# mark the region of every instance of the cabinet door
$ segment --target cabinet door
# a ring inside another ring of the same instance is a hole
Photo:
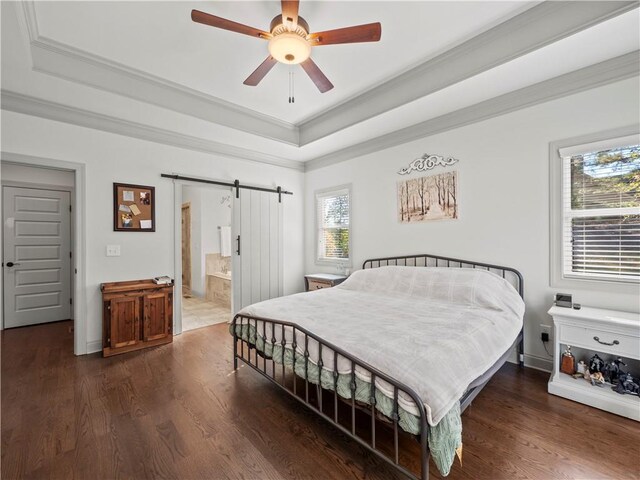
[[[154,293],[145,295],[144,300],[144,341],[156,340],[168,336],[169,332],[169,312],[170,308],[169,303],[169,295],[166,293]]]
[[[111,348],[118,348],[133,345],[139,342],[140,338],[139,320],[140,310],[140,297],[135,297],[121,297],[110,300],[110,334],[108,342]]]

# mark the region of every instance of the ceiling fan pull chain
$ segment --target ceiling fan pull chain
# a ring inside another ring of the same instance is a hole
[[[290,103],[295,103],[295,81],[294,83],[295,78],[294,76],[295,74],[292,70],[291,73],[291,92],[292,102]]]
[[[293,73],[292,68],[290,65],[289,70],[289,94],[288,103],[295,103],[294,88],[294,71]]]

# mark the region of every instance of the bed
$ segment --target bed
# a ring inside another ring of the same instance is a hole
[[[461,444],[461,414],[517,346],[520,365],[523,360],[523,282],[521,274],[512,268],[425,254],[368,260],[342,284],[332,288],[272,299],[246,307],[235,316],[230,325],[234,348],[234,370],[240,360],[257,371],[358,442],[411,478],[428,479],[428,464],[430,456],[442,474],[447,475]],[[414,437],[420,444],[419,472],[400,461],[400,435]],[[379,437],[388,430],[392,432],[389,446],[380,444]],[[367,412],[370,426],[363,435],[361,424],[363,412]]]

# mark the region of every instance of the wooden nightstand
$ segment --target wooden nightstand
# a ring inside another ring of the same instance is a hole
[[[587,352],[598,352],[603,358],[613,358],[620,356],[625,360],[640,360],[640,314],[585,307],[579,310],[554,306],[547,312],[553,317],[555,327],[554,334],[554,369],[548,385],[548,392],[557,395],[620,415],[640,421],[640,400],[638,396],[618,394],[612,390],[610,384],[603,387],[593,386],[582,378],[576,379],[559,371],[560,356],[566,345],[582,349]],[[635,376],[639,372],[634,371]]]
[[[337,285],[341,283],[346,280],[347,276],[341,275],[319,273],[316,274],[305,275],[305,290],[308,291],[316,290],[324,288],[329,288]]]

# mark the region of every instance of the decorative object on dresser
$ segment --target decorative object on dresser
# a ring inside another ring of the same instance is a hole
[[[555,296],[555,305],[559,307],[568,308],[572,308],[573,305],[572,300],[572,295],[570,294],[557,293]]]
[[[623,371],[640,359],[640,314],[587,307],[578,310],[554,306],[549,311],[555,324],[554,347],[556,354],[553,373],[548,384],[548,391],[553,394],[636,420],[640,422],[640,399],[637,395],[638,373]],[[557,356],[564,346],[570,345],[574,349],[573,354],[585,364],[584,378],[574,378],[561,374],[561,363],[564,359]],[[577,349],[582,349],[587,352],[582,360]]]
[[[146,186],[129,184],[115,183],[113,185],[114,198],[113,201],[114,215],[113,219],[114,231],[155,232],[155,188],[151,186]]]
[[[103,356],[105,357],[172,342],[173,302],[173,282],[163,285],[156,284],[153,279],[105,283],[101,285],[103,308]]]
[[[575,358],[571,352],[571,345],[567,345],[567,350],[563,353],[561,362],[561,366],[560,368],[562,373],[565,373],[572,376],[575,372]]]
[[[348,277],[345,275],[327,274],[321,273],[315,274],[305,275],[305,291],[311,291],[320,289],[325,288],[329,288],[337,285],[343,282]]]

